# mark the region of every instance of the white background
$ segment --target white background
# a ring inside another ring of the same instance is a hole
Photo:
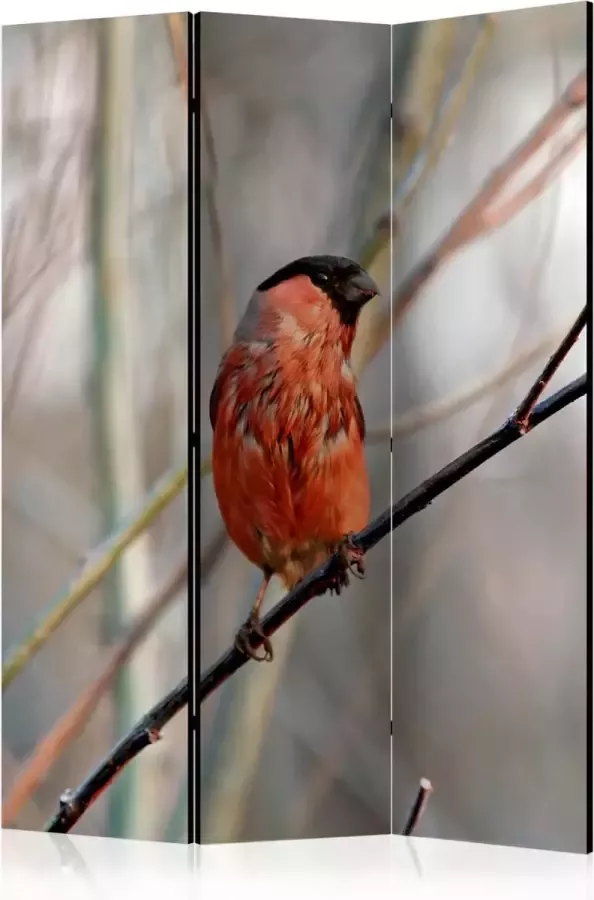
[[[385,837],[193,848],[81,837],[76,838],[3,831],[1,847],[1,895],[8,900],[28,897],[59,898],[154,896],[201,897],[207,900],[231,892],[243,898],[270,896],[356,897],[366,896],[470,898],[511,897],[589,897],[592,889],[591,858],[578,856],[422,839],[411,840]],[[461,0],[427,0],[355,3],[320,0],[280,4],[256,0],[228,0],[224,3],[205,2],[202,10],[390,23],[495,11],[493,2],[465,2]],[[179,11],[184,4],[150,0],[105,0],[101,3],[23,2],[2,13],[2,24],[38,21]],[[542,6],[542,2],[496,3],[497,10]]]

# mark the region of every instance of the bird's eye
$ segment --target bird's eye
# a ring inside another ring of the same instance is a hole
[[[319,280],[323,283],[329,282],[328,281],[328,275],[325,273],[321,272],[320,274],[319,272]]]

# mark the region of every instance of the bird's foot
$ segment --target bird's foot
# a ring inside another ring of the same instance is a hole
[[[365,577],[364,551],[355,543],[355,535],[351,532],[345,536],[338,546],[338,551],[341,555],[346,569],[356,577],[362,579]]]
[[[235,640],[235,645],[236,649],[253,660],[260,662],[271,662],[274,656],[272,645],[270,640],[263,631],[259,617],[252,613],[246,622],[240,629],[237,634]],[[261,638],[261,647],[253,647],[252,640],[254,636]],[[263,654],[258,653],[259,648],[264,650]]]
[[[342,568],[334,575],[333,575],[329,581],[328,587],[331,594],[340,595],[344,587],[345,589],[349,584],[348,570],[346,568]]]
[[[336,549],[341,558],[342,566],[333,578],[330,587],[330,591],[339,595],[343,589],[350,584],[349,573],[360,579],[365,578],[364,551],[354,542],[354,533],[349,533],[337,545]]]

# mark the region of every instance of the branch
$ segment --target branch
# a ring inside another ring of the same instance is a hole
[[[484,218],[484,230],[489,231],[501,227],[541,194],[545,188],[559,175],[562,170],[577,154],[585,142],[587,131],[585,124],[549,161],[536,176],[535,176],[510,199],[500,205],[499,209],[491,211],[485,209]]]
[[[119,672],[150,631],[154,624],[187,581],[187,557],[178,564],[166,583],[153,597],[148,599],[143,610],[132,624],[127,635],[112,651],[107,663],[97,678],[85,689],[68,710],[42,739],[19,774],[2,807],[2,827],[9,827],[23,807],[46,777],[48,772],[86,725],[96,709],[99,702],[113,684]]]
[[[154,487],[137,516],[93,550],[83,563],[81,569],[58,597],[51,610],[24,642],[10,653],[2,671],[2,689],[5,690],[55,631],[100,582],[118,561],[126,549],[152,522],[156,517],[185,487],[187,479],[187,464],[173,473],[169,473]]]
[[[464,453],[410,492],[383,513],[352,539],[366,553],[389,533],[426,507],[435,499],[463,478],[526,434],[511,416],[499,429]],[[322,594],[331,586],[343,567],[342,557],[336,552],[327,562],[307,576],[274,607],[262,620],[262,631],[267,637],[271,636],[313,598]],[[201,703],[247,662],[248,658],[233,646],[200,677],[199,698]],[[583,375],[534,408],[527,429],[531,430],[579,398],[586,394],[586,375]],[[261,637],[254,637],[253,646],[257,649],[262,643]]]
[[[162,700],[151,709],[126,737],[118,743],[108,756],[88,778],[74,791],[66,790],[60,799],[60,809],[45,827],[44,831],[56,833],[68,833],[87,809],[121,772],[123,768],[137,756],[145,748],[161,738],[161,729],[188,703],[189,695],[187,676]]]
[[[514,420],[523,433],[528,430],[532,413],[535,405],[571,348],[575,343],[586,324],[587,316],[587,307],[586,305],[555,352],[549,359],[540,376],[535,382],[514,414]]]
[[[423,814],[430,796],[433,790],[431,782],[425,778],[421,778],[418,793],[404,829],[403,835],[408,836],[412,835],[420,820]]]
[[[182,682],[149,712],[117,746],[82,785],[74,791],[65,791],[60,801],[60,810],[46,827],[45,831],[67,833],[88,808],[127,765],[146,747],[159,739],[161,728],[189,702],[188,678]],[[525,435],[511,416],[503,426],[410,492],[357,535],[353,540],[365,552],[464,477]],[[280,601],[262,621],[262,630],[267,637],[273,634],[313,597],[323,594],[342,567],[341,557],[335,553],[323,566],[311,573]],[[534,408],[530,417],[528,430],[535,428],[585,394],[588,385],[584,374]],[[233,646],[201,677],[199,693],[201,703],[249,660]],[[261,646],[261,638],[254,637],[254,647]]]

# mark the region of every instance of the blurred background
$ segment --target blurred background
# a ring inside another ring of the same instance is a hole
[[[586,3],[393,27],[202,14],[200,18],[201,112],[201,390],[201,670],[225,651],[254,598],[259,575],[224,537],[210,478],[208,399],[220,357],[255,286],[284,262],[308,253],[338,253],[356,258],[374,274],[384,295],[366,309],[354,354],[369,434],[367,453],[372,482],[372,516],[390,504],[390,430],[393,434],[393,494],[396,499],[501,424],[513,410],[586,301],[586,175],[584,143],[504,226],[460,247],[401,310],[398,286],[452,224],[489,175],[530,132],[586,63]],[[581,400],[456,487],[368,554],[368,576],[341,596],[316,599],[274,637],[274,666],[246,665],[201,708],[201,821],[203,842],[275,840],[402,831],[421,777],[431,778],[435,791],[416,833],[436,837],[583,852],[586,847],[586,509],[585,400]],[[552,391],[585,371],[585,344],[581,338],[550,387]],[[563,149],[568,136],[556,132],[527,168],[532,178]],[[393,338],[390,343],[390,281],[395,293]],[[569,140],[585,117],[583,109],[568,127]],[[276,586],[265,601],[268,609],[282,594]],[[390,143],[390,99],[395,114]],[[394,736],[390,750],[391,698]]]
[[[187,524],[184,470],[187,444],[187,16],[182,14],[16,26],[3,28],[3,287],[2,651],[4,664],[51,610],[65,607],[83,562],[98,563],[118,542],[123,525],[144,511],[147,527],[97,589],[89,594],[3,690],[2,726],[3,825],[37,831],[56,810],[63,790],[77,787],[122,735],[187,672],[186,579]],[[186,840],[187,796],[187,721],[181,714],[166,729],[163,740],[142,755],[78,822],[75,833],[180,841]]]

